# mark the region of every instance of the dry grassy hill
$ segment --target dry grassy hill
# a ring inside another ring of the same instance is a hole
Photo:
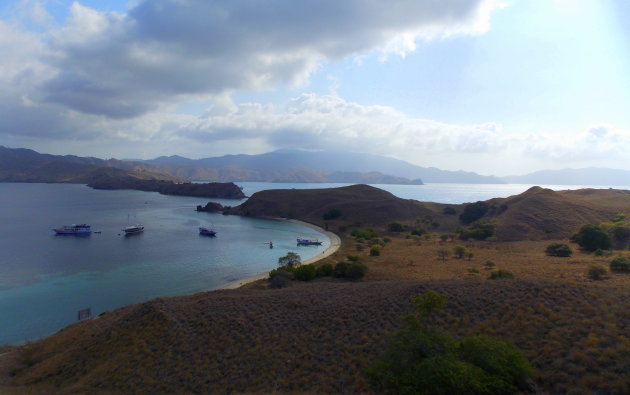
[[[450,301],[433,323],[457,335],[485,333],[501,337],[519,346],[539,371],[538,384],[543,392],[564,393],[572,389],[602,388],[604,393],[628,391],[627,370],[630,344],[625,337],[630,326],[630,313],[622,307],[628,295],[577,286],[531,281],[451,281],[413,282],[313,283],[277,290],[244,290],[208,292],[186,297],[164,298],[120,309],[93,320],[79,323],[3,357],[0,387],[2,393],[88,393],[369,393],[373,391],[362,372],[384,348],[388,334],[400,326],[400,316],[411,309],[410,297],[430,289],[446,294]]]
[[[585,224],[592,223],[596,224],[605,221],[609,221],[618,213],[630,213],[630,191],[624,190],[602,189],[589,189],[558,191],[537,187],[533,187],[521,194],[503,199],[492,199],[487,202],[497,209],[486,214],[486,219],[496,218],[497,223],[496,235],[501,240],[519,240],[558,239],[567,238]]]
[[[390,193],[374,187],[359,184],[340,188],[316,189],[265,190],[255,193],[243,204],[227,211],[231,214],[260,217],[271,217],[294,218],[306,221],[323,227],[329,225],[333,231],[341,227],[353,226],[374,227],[382,227],[393,221],[399,221],[413,227],[423,219],[429,219],[440,218],[440,229],[454,230],[458,222],[456,216],[450,216],[442,214],[442,210],[446,205],[399,198]],[[324,220],[323,215],[331,209],[340,210],[341,216],[333,220]]]

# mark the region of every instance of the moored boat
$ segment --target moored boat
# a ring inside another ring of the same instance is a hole
[[[201,235],[213,237],[216,236],[216,231],[212,230],[214,229],[210,229],[203,227],[199,227],[199,234]]]
[[[143,232],[144,228],[144,226],[140,224],[135,224],[137,225],[129,225],[122,229],[125,233],[126,234],[135,234]]]
[[[297,245],[322,245],[323,242],[316,240],[305,239],[301,238],[297,238]]]
[[[58,235],[91,235],[91,229],[90,225],[86,224],[74,224],[72,225],[68,225],[58,228],[54,228],[53,231]]]

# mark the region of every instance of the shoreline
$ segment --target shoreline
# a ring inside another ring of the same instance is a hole
[[[330,246],[320,254],[317,255],[301,263],[301,265],[312,264],[329,256],[336,252],[341,247],[341,240],[339,236],[318,226],[303,221],[292,219],[278,219],[281,220],[286,221],[305,226],[324,234],[330,238]],[[259,274],[243,278],[224,285],[215,290],[223,290],[236,289],[259,280],[264,279],[268,277],[269,271]]]

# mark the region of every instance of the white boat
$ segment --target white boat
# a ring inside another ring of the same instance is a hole
[[[134,234],[143,232],[144,228],[144,226],[140,224],[135,224],[137,225],[129,225],[122,229],[125,233],[126,234]]]

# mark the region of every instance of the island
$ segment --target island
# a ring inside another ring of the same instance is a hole
[[[246,197],[241,188],[232,182],[222,183],[217,182],[207,183],[194,183],[188,182],[178,183],[168,180],[140,179],[132,177],[111,177],[103,176],[87,184],[90,187],[95,189],[110,190],[116,190],[127,189],[154,192],[166,195],[188,196],[214,198],[231,199],[244,199]]]

